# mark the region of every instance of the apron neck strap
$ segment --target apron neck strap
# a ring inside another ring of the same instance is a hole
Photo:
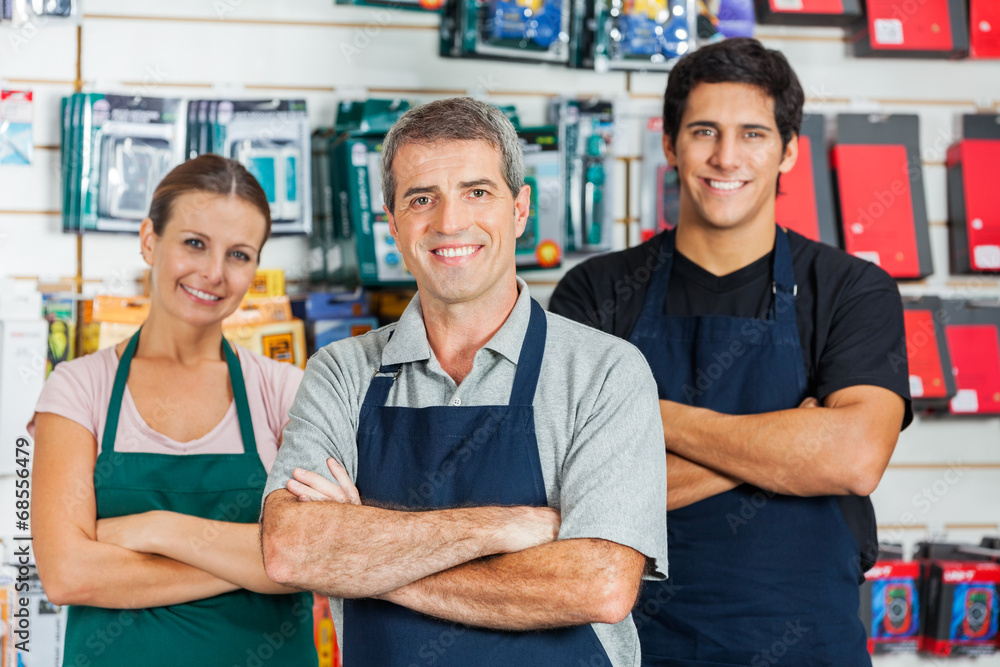
[[[661,233],[661,244],[655,268],[652,273],[646,298],[645,298],[640,317],[650,316],[655,317],[660,315],[665,303],[668,290],[675,247],[674,241],[677,228]]]
[[[531,307],[529,323],[523,340],[509,402],[512,405],[532,405],[539,375],[546,337],[547,325],[544,311],[535,299],[531,299]],[[390,391],[396,379],[402,371],[402,364],[381,365],[373,375],[370,385],[363,401],[363,405],[380,407],[385,405]]]
[[[532,298],[530,302],[531,308],[529,323],[523,340],[509,402],[510,405],[531,406],[539,379],[547,332],[547,324],[545,314],[539,303]]]
[[[776,226],[773,267],[772,274],[772,287],[773,297],[771,305],[771,318],[778,321],[789,322],[794,325],[796,321],[795,300],[797,293],[797,286],[794,275],[790,246],[787,233],[780,226]]]
[[[101,447],[101,452],[113,452],[122,401],[132,360],[138,343],[141,328],[133,335],[121,356],[115,376],[112,393],[108,407],[104,431],[102,436]]]
[[[141,329],[132,336],[121,357],[116,373],[111,397],[109,403],[101,444],[102,453],[114,451],[115,442],[120,415],[121,406],[131,366],[137,347]],[[223,337],[222,344],[234,397],[242,441],[244,454],[258,455],[244,380],[239,360],[227,340]]]
[[[222,345],[228,368],[230,381],[232,390],[245,454],[257,456],[257,449],[244,378],[239,360],[227,339],[223,336]]]
[[[795,311],[794,306],[797,290],[788,236],[784,229],[776,225],[774,248],[774,258],[772,270],[772,291],[774,295],[771,304],[771,319],[795,323]],[[643,306],[643,315],[656,316],[661,312],[667,296],[675,247],[674,243],[676,230],[671,230],[663,234],[657,267],[653,273],[647,297]]]

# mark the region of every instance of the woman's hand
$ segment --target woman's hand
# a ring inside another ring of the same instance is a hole
[[[327,458],[327,466],[337,483],[332,482],[319,474],[297,467],[293,472],[293,478],[286,483],[286,489],[301,501],[332,501],[357,505],[362,505],[358,491],[349,476],[345,468],[333,458]]]
[[[111,518],[100,519],[96,521],[98,541],[119,546],[136,552],[151,553],[158,553],[156,540],[163,532],[165,522],[168,518],[169,512],[155,510],[143,513]]]

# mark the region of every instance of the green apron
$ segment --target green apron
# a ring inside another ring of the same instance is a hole
[[[240,590],[183,604],[133,610],[75,606],[69,607],[63,666],[128,667],[141,664],[147,667],[261,665],[316,666],[318,661],[313,637],[312,598],[308,593],[266,595]],[[98,518],[109,518],[155,510],[165,510],[204,518],[241,523],[257,523],[266,474],[257,451],[242,372],[237,358],[224,338],[223,343],[243,444],[243,454],[205,454],[179,455],[118,452],[114,449],[121,403],[138,339],[136,332],[119,361],[94,477]],[[190,537],[210,545],[218,536],[208,532]]]

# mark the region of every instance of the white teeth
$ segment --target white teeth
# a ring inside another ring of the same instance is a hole
[[[201,299],[209,301],[217,301],[221,299],[221,297],[216,296],[203,292],[199,290],[182,285],[183,288],[189,293]]]
[[[708,180],[710,186],[716,189],[723,190],[734,190],[743,186],[745,182],[741,181],[724,181]]]
[[[467,246],[459,248],[444,248],[432,251],[437,255],[445,257],[460,257],[470,255],[478,249],[478,246]]]

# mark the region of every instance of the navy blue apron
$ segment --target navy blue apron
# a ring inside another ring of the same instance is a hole
[[[644,666],[685,667],[720,667],[768,665],[851,667],[870,664],[863,627],[859,620],[859,548],[833,496],[807,498],[773,494],[745,483],[737,488],[668,513],[669,581],[646,582],[634,618],[639,630]],[[674,231],[665,234],[659,263],[630,341],[644,353],[654,373],[660,398],[737,416],[796,408],[807,395],[807,383],[795,312],[796,286],[787,234],[779,227],[776,234],[772,282],[773,297],[768,320],[719,316],[672,316],[663,314],[673,261]]]
[[[532,403],[540,371],[546,335],[545,314],[532,299],[530,320],[517,365],[509,405],[413,408],[384,406],[396,376],[407,369],[404,365],[382,366],[372,381],[360,411],[356,484],[363,501],[415,509],[497,505],[545,506],[547,502],[536,439]],[[344,667],[404,667],[433,664],[437,667],[533,665],[611,665],[591,625],[534,632],[508,632],[474,628],[425,616],[388,602],[371,599],[344,600]]]

